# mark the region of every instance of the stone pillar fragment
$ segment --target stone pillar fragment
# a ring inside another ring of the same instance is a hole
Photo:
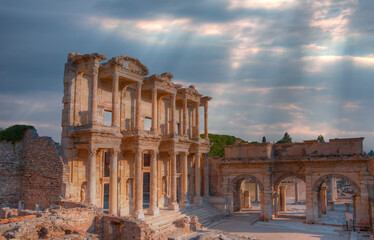
[[[286,211],[286,190],[287,186],[281,185],[280,188],[280,211]]]
[[[259,202],[259,186],[256,182],[255,187],[255,201],[258,202]]]
[[[118,127],[119,125],[119,104],[118,100],[119,86],[119,74],[115,72],[113,73],[112,86],[112,126],[114,127]]]
[[[326,214],[326,204],[327,206],[326,202],[327,204],[326,191],[326,187],[324,186],[322,186],[320,190],[320,196],[321,206],[321,210],[322,214]]]
[[[169,204],[169,209],[176,210],[178,210],[177,195],[177,178],[176,159],[176,154],[174,151],[170,151],[171,170],[171,198]]]
[[[251,208],[251,203],[250,192],[248,191],[244,191],[244,208]]]
[[[88,172],[88,181],[87,179],[88,195],[89,203],[93,205],[95,205],[96,195],[96,158],[97,150],[95,147],[91,146],[89,147]]]
[[[118,215],[118,193],[117,189],[118,183],[118,150],[113,150],[112,152],[111,150],[110,167],[110,175],[109,194],[109,213],[116,216]]]
[[[299,186],[297,180],[295,180],[295,203],[298,203],[299,201]]]
[[[188,154],[189,153],[185,152],[181,155],[182,159],[182,202],[181,200],[182,204],[183,207],[187,207],[189,206],[188,195]]]
[[[201,153],[196,153],[195,156],[195,194],[194,201],[193,199],[194,204],[202,204],[201,191],[201,176],[200,172],[201,158]]]
[[[97,98],[98,80],[98,66],[96,66],[92,68],[92,76],[91,95],[91,116],[90,120],[92,124],[98,123],[97,122]]]
[[[143,207],[143,184],[142,163],[142,152],[139,148],[135,153],[135,193],[134,212],[134,216],[139,219],[143,219],[144,218]]]

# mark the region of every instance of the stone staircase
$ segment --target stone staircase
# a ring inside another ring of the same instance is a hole
[[[208,226],[214,222],[223,218],[223,215],[214,207],[208,203],[203,203],[205,204],[197,205],[191,205],[188,207],[180,210],[181,213],[187,216],[197,216],[199,220],[199,222],[203,227],[207,227]]]
[[[167,239],[168,236],[176,234],[183,232],[183,229],[177,227],[172,223],[175,221],[186,216],[197,216],[201,225],[205,227],[211,224],[215,221],[222,219],[222,214],[214,207],[207,203],[199,205],[190,205],[189,207],[181,209],[177,211],[162,209],[160,211],[160,216],[146,216],[144,220],[155,233],[154,239],[158,240]]]

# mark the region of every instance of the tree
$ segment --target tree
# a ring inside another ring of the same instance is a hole
[[[266,143],[267,141],[265,136],[263,136],[262,141],[262,143]]]
[[[374,151],[372,150],[367,154],[370,156],[374,156]]]
[[[225,155],[225,151],[224,146],[227,145],[234,145],[236,140],[240,140],[240,143],[248,143],[248,142],[234,136],[225,135],[213,134],[208,134],[209,139],[212,144],[213,144],[210,149],[210,156],[217,156],[222,157]]]
[[[280,140],[276,142],[277,144],[288,143],[292,143],[292,139],[288,133],[289,132],[286,132],[281,140]]]
[[[321,135],[320,134],[317,138],[317,140],[321,143],[325,143],[324,137]]]

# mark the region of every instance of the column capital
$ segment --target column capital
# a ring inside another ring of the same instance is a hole
[[[90,145],[88,148],[89,157],[90,156],[95,155],[97,153],[98,149],[96,146],[94,146]]]

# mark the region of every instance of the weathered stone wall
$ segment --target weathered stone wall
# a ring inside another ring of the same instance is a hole
[[[58,201],[63,192],[62,189],[64,180],[66,183],[69,171],[67,164],[65,163],[59,150],[59,146],[50,137],[39,137],[35,130],[27,130],[23,140],[15,144],[4,141],[0,143],[0,203],[6,204],[7,203],[15,204],[20,200],[24,200],[26,209],[33,209],[36,204],[40,204],[42,208],[46,208],[52,203]]]
[[[21,166],[21,160],[22,144],[20,143],[13,144],[10,142],[5,141],[1,141],[0,144],[0,205],[11,206],[17,204],[21,197],[21,175],[22,171]]]

